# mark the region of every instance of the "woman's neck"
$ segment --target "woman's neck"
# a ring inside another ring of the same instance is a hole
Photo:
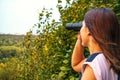
[[[99,53],[97,52],[102,52],[102,51],[98,43],[94,40],[90,40],[89,45],[88,43],[88,48],[90,52],[90,54]]]

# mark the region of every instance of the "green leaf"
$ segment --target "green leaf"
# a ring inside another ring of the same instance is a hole
[[[40,13],[39,16],[43,16],[43,13]]]
[[[63,63],[66,64],[70,61],[67,60],[64,60]]]
[[[59,77],[62,77],[66,74],[64,72],[60,72],[59,75]]]
[[[58,3],[62,3],[62,0],[58,0]]]
[[[66,67],[63,66],[61,67],[60,68],[61,71],[66,71]]]

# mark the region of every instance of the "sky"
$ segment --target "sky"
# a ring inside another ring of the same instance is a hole
[[[58,0],[0,0],[0,33],[11,34],[26,34],[26,32],[27,32],[31,29],[34,24],[38,22],[38,16],[40,11],[41,13],[41,11],[44,7],[49,9],[52,8],[53,8],[53,12],[54,18],[58,20],[60,16],[59,17],[59,13],[56,7],[57,3]]]

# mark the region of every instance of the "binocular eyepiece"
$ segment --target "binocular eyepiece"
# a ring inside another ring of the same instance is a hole
[[[69,30],[74,30],[75,32],[79,32],[82,26],[82,22],[79,22],[75,23],[67,23],[66,25],[66,29]]]

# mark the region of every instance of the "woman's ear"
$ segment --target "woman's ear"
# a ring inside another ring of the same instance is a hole
[[[89,37],[91,34],[89,30],[88,27],[85,28],[87,28],[86,32],[88,35]]]
[[[88,35],[91,35],[90,31],[89,33],[88,31]]]

